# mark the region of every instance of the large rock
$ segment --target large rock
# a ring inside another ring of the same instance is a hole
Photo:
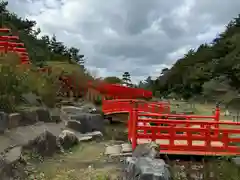
[[[151,143],[138,145],[133,152],[132,157],[127,157],[125,163],[125,169],[124,180],[170,180],[171,178],[170,174],[169,167],[162,159],[158,159],[160,147],[156,143],[152,142]]]
[[[50,132],[45,130],[44,132],[40,134],[34,139],[29,141],[29,143],[24,147],[36,153],[41,155],[42,156],[51,156],[56,152],[59,150],[59,146],[57,142],[57,137]]]
[[[127,157],[125,163],[126,163],[126,167],[124,177],[123,179],[126,180],[169,180],[171,179],[170,172],[167,165],[165,163],[162,159],[153,159],[149,157],[137,157],[139,158],[133,157]]]
[[[103,132],[104,130],[104,120],[102,116],[98,114],[83,113],[81,114],[73,117],[73,118],[80,122],[83,128],[81,133],[85,133],[89,132],[98,131]]]
[[[52,122],[58,123],[61,122],[60,114],[60,110],[58,108],[55,108],[51,109],[50,113],[51,111],[51,116]]]
[[[69,122],[68,127],[78,131],[82,133],[97,131],[103,132],[104,130],[104,119],[102,115],[98,114],[94,114],[86,112],[83,112],[83,108],[80,108],[72,106],[64,106],[66,107],[62,107],[60,112],[60,116],[62,120]],[[79,123],[75,122],[78,121]]]
[[[80,122],[76,120],[70,120],[66,122],[66,127],[67,127],[78,132],[83,132],[84,131],[83,128],[84,128]]]
[[[4,112],[0,112],[0,134],[4,133],[5,131],[8,127],[8,114]]]
[[[0,179],[3,180],[20,179],[18,180],[25,179],[26,179],[27,175],[26,171],[25,170],[26,163],[22,158],[22,147],[20,146],[14,146],[16,147],[11,147],[5,150],[5,151],[0,157]]]
[[[36,109],[36,111],[38,118],[39,121],[48,122],[52,122],[52,118],[48,109],[44,108],[38,108],[40,109]]]
[[[76,110],[74,106],[62,106],[60,110],[60,117],[61,121],[67,121],[71,120],[71,115],[73,114],[77,114],[75,113],[79,111],[77,110]]]
[[[82,112],[89,113],[96,113],[97,109],[93,104],[87,103],[81,106]]]
[[[32,109],[30,108],[28,109],[22,110],[20,113],[22,117],[22,122],[21,120],[20,125],[30,125],[35,123],[38,122],[38,115],[36,111],[36,109],[32,108]]]
[[[10,115],[9,113],[8,122],[8,128],[10,129],[18,127],[22,120],[22,117],[20,113],[11,113]]]
[[[61,147],[63,147],[63,149],[68,149],[74,146],[75,144],[76,146],[79,142],[78,138],[74,132],[67,130],[63,130],[58,137],[58,141],[59,141]]]
[[[59,123],[61,122],[61,119],[59,115],[51,115],[52,122]]]
[[[35,94],[31,93],[27,93],[22,95],[22,99],[25,103],[30,105],[37,106],[42,105],[42,101],[40,97]]]
[[[150,143],[140,144],[137,146],[133,152],[132,156],[137,158],[140,157],[148,157],[154,159],[152,158],[156,158],[159,157],[160,147],[159,145],[154,142],[152,142]]]

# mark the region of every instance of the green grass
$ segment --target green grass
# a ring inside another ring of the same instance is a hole
[[[56,155],[52,158],[47,159],[41,164],[36,164],[36,173],[32,175],[29,179],[33,177],[39,177],[39,179],[36,178],[35,180],[80,180],[78,179],[85,180],[106,180],[110,178],[108,177],[114,178],[118,177],[119,173],[116,166],[114,164],[110,165],[107,165],[107,161],[106,156],[104,156],[105,145],[103,142],[99,143],[93,142],[89,142],[87,143],[83,143],[80,145],[75,147],[70,151],[63,155]]]

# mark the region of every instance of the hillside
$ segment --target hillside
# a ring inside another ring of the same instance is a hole
[[[161,75],[154,81],[150,82],[151,89],[156,93],[157,92],[164,96],[169,96],[183,97],[187,99],[198,96],[204,97],[207,99],[215,101],[218,97],[222,101],[227,101],[237,95],[240,89],[240,15],[234,19],[226,26],[226,30],[218,35],[218,37],[212,40],[211,44],[202,44],[196,49],[190,49],[184,56],[176,61],[172,68],[163,70]]]
[[[24,43],[29,54],[31,61],[35,64],[39,66],[45,65],[46,61],[51,61],[55,60],[60,61],[70,61],[70,59],[83,65],[84,61],[84,55],[79,54],[79,49],[72,47],[66,47],[63,42],[57,40],[55,34],[51,37],[46,35],[39,38],[37,36],[41,33],[41,29],[34,30],[34,26],[36,25],[36,22],[31,20],[25,19],[20,18],[14,13],[7,10],[8,1],[2,1],[0,4],[1,27],[6,27],[11,29],[14,35],[18,35],[23,43]]]
[[[55,34],[52,37],[46,36],[39,37],[40,29],[34,30],[36,22],[21,18],[7,9],[8,1],[0,2],[1,28],[6,28],[11,29],[11,35],[19,36],[19,42],[23,42],[28,53],[29,57],[32,64],[27,67],[20,65],[20,59],[15,53],[0,53],[0,82],[1,88],[0,92],[1,98],[0,108],[7,112],[14,112],[23,102],[23,94],[32,93],[40,97],[45,105],[53,107],[57,101],[57,97],[63,88],[59,79],[60,75],[66,74],[73,80],[78,80],[77,83],[81,84],[82,88],[86,88],[88,79],[93,79],[84,66],[84,55],[80,54],[80,50],[78,48],[65,46],[64,43],[57,40]],[[46,67],[50,67],[52,73],[48,76],[38,72],[38,67]],[[5,36],[9,34],[3,33],[1,34]]]

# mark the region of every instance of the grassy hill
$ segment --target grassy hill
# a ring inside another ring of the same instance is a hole
[[[16,35],[20,37],[20,42],[24,43],[32,63],[31,65],[20,65],[20,60],[16,54],[12,53],[5,54],[0,52],[0,108],[5,111],[14,112],[17,106],[22,103],[22,95],[30,92],[40,96],[45,104],[53,107],[56,101],[57,93],[61,87],[59,80],[59,75],[66,75],[71,76],[73,80],[84,87],[88,79],[93,79],[89,73],[86,70],[84,66],[84,55],[81,54],[79,48],[65,46],[63,42],[58,41],[54,34],[52,37],[46,36],[39,37],[40,29],[35,30],[34,27],[37,22],[18,17],[15,13],[11,12],[7,9],[8,1],[1,1],[0,4],[1,28],[10,28],[13,33],[9,35]],[[38,67],[50,67],[52,70],[51,76],[37,71]],[[0,34],[1,35],[7,35],[5,34]]]
[[[197,97],[203,98],[214,101],[218,100],[223,101],[228,101],[237,96],[240,89],[240,15],[228,23],[224,32],[220,33],[210,44],[201,44],[198,48],[189,50],[182,58],[178,59],[171,69],[163,69],[162,74],[154,81],[149,82],[151,88],[155,93],[160,92],[161,96],[167,96],[182,97],[186,99]]]

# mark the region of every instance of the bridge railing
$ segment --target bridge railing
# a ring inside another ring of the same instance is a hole
[[[129,132],[129,140],[132,141],[132,147],[134,150],[136,146],[143,141],[156,141],[160,144],[160,148],[162,152],[172,153],[176,154],[185,152],[187,154],[197,154],[201,155],[208,154],[215,155],[240,154],[240,123],[232,122],[219,122],[219,108],[217,108],[215,116],[179,115],[162,114],[148,113],[139,113],[138,108],[133,108],[130,114],[129,124],[131,124],[127,126],[130,127]],[[187,119],[185,120],[175,120],[169,118],[179,118],[179,117]]]
[[[138,105],[138,111],[144,112],[161,113],[169,113],[170,111],[170,104],[167,102],[149,102],[141,100],[131,99],[123,99],[105,100],[105,98],[102,102],[102,109],[105,114],[112,113],[130,112],[134,106],[135,103],[139,104]]]

